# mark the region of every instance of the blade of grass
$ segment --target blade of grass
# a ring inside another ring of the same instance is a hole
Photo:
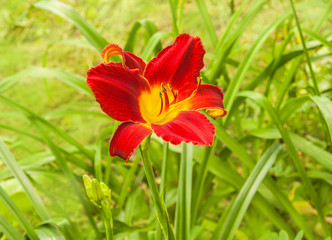
[[[179,183],[177,196],[178,196],[176,205],[175,222],[175,229],[176,239],[189,240],[190,238],[190,231],[191,209],[191,200],[192,178],[192,145],[183,143],[179,174]]]
[[[1,81],[0,86],[0,92],[3,92],[17,85],[20,80],[27,77],[40,78],[55,78],[61,81],[67,85],[77,90],[82,93],[89,94],[93,94],[85,82],[86,78],[76,74],[70,73],[60,69],[50,68],[34,67],[30,67],[12,76],[6,78]]]
[[[191,226],[192,228],[195,224],[199,208],[199,205],[203,195],[203,189],[208,169],[207,168],[209,160],[210,160],[211,154],[213,154],[216,144],[214,144],[213,147],[205,147],[205,150],[203,159],[201,163],[200,168],[195,181],[194,184],[192,194],[192,211]]]
[[[275,110],[266,98],[266,97],[258,93],[254,92],[244,91],[239,94],[239,96],[245,97],[249,98],[265,109],[270,116],[277,127],[287,147],[290,156],[291,156],[292,160],[300,175],[304,185],[306,187],[309,196],[312,200],[315,206],[319,216],[320,221],[322,225],[323,229],[325,235],[328,236],[329,232],[327,224],[324,217],[319,198],[318,198],[310,181],[307,176],[306,172],[294,146],[293,142],[290,137],[288,133],[281,123],[280,119]]]
[[[208,32],[213,48],[215,48],[218,42],[218,38],[210,16],[207,10],[206,5],[204,0],[195,0],[197,7],[203,19],[203,21]]]
[[[303,229],[308,239],[313,239],[313,235],[310,228],[307,225],[303,218],[296,210],[288,198],[283,192],[278,185],[277,186],[271,177],[267,176],[264,182],[283,207],[285,208],[295,223],[302,229]],[[237,155],[244,164],[250,169],[254,168],[255,161],[247,152],[244,146],[237,141],[225,131],[221,124],[216,122],[217,121],[212,120],[216,127],[216,135],[217,139],[224,143],[233,153]]]
[[[328,131],[330,139],[331,145],[332,145],[332,105],[332,101],[329,99],[323,96],[311,96],[312,101],[317,105],[325,121]]]
[[[266,29],[262,32],[250,49],[248,51],[240,65],[237,70],[226,92],[224,100],[224,104],[226,108],[230,110],[231,109],[235,99],[237,93],[239,89],[246,72],[248,69],[254,58],[254,57],[264,42],[274,29],[286,19],[288,18],[289,14],[284,14],[284,15],[280,17],[275,21]],[[226,121],[227,117],[227,115],[224,119],[224,123]]]
[[[23,235],[14,228],[0,213],[0,231],[10,240],[15,240],[22,239],[23,237]]]
[[[332,47],[332,43],[327,39],[321,35],[311,30],[306,28],[302,28],[302,31],[312,38],[317,40],[321,42],[322,44],[331,49]]]
[[[178,10],[179,0],[169,0],[170,7],[172,16],[172,26],[173,32],[175,36],[179,35],[178,22],[178,13],[177,15]]]
[[[313,71],[310,58],[308,53],[306,45],[302,32],[300,24],[293,1],[291,0],[290,1],[290,3],[296,23],[300,36],[302,43],[304,51],[307,61],[311,77],[313,82],[315,93],[315,94],[319,96],[320,94],[314,72]]]
[[[157,32],[153,34],[146,45],[145,46],[144,50],[141,56],[141,58],[144,60],[142,61],[147,61],[149,60],[152,53],[156,48],[163,38],[169,35],[169,33],[167,32]]]
[[[65,19],[73,23],[86,38],[95,48],[101,52],[107,44],[107,42],[90,23],[89,23],[78,13],[69,5],[59,1],[52,0],[50,1],[40,1],[34,4],[35,7],[48,11]]]
[[[233,203],[226,218],[225,223],[222,227],[221,235],[214,236],[213,239],[228,240],[233,239],[235,232],[239,226],[247,209],[259,186],[265,177],[271,167],[275,161],[278,155],[282,148],[279,143],[275,143],[266,151],[256,165],[247,179]],[[221,226],[218,224],[219,228]]]
[[[322,25],[330,15],[330,14],[332,10],[332,3],[331,1],[328,7],[326,7],[326,11],[322,16],[316,23],[315,27],[313,29],[314,33],[315,32],[319,31]]]
[[[289,131],[289,134],[296,148],[301,151],[315,160],[320,164],[327,169],[332,172],[332,164],[331,166],[332,158],[332,154],[317,146],[312,143],[304,138],[294,133]],[[250,134],[257,137],[265,139],[277,139],[281,138],[281,136],[278,130],[279,129],[271,128],[259,128],[261,129],[257,129],[250,131]]]
[[[38,214],[43,221],[50,219],[50,216],[45,206],[35,190],[32,184],[29,179],[19,165],[14,157],[1,139],[0,140],[0,156],[3,161],[10,170],[12,174],[18,181],[27,195],[31,201]]]
[[[230,166],[226,161],[221,161],[217,156],[211,155],[211,159],[208,163],[208,168],[209,172],[222,179],[232,186],[233,186],[238,190],[240,190],[244,183],[244,179],[232,168]],[[259,211],[271,221],[277,227],[281,230],[286,230],[289,235],[292,236],[294,235],[293,232],[288,223],[287,224],[277,211],[271,206],[270,202],[265,199],[258,191],[253,199],[253,204],[258,211]],[[195,151],[194,157],[201,163],[203,156],[201,156]],[[291,203],[288,204],[292,207]]]
[[[143,20],[139,20],[134,23],[129,33],[124,49],[125,51],[134,52],[135,45],[136,43],[137,33],[140,28],[143,27],[145,30],[146,39],[150,40],[149,39],[157,32],[158,32],[158,29],[154,22],[148,19],[141,19]],[[161,52],[162,47],[161,42],[160,42],[156,45],[155,51],[156,55],[160,50]]]
[[[89,220],[94,230],[97,237],[100,237],[100,234],[96,224],[90,212],[90,210],[85,200],[82,192],[80,186],[79,186],[75,177],[71,170],[69,168],[66,161],[67,160],[62,157],[60,150],[45,131],[45,127],[38,121],[32,121],[32,123],[38,131],[45,141],[53,154],[59,166],[71,184],[82,205]]]
[[[37,120],[44,124],[47,128],[60,137],[69,143],[74,146],[83,154],[91,160],[93,161],[94,157],[92,153],[73,138],[68,134],[50,122],[43,118],[37,114],[34,113],[28,109],[20,105],[1,95],[0,96],[0,101],[13,108],[18,110],[24,114],[27,118],[29,121],[36,120]]]
[[[20,224],[21,226],[26,232],[30,238],[34,240],[38,240],[39,239],[36,233],[33,228],[27,220],[23,214],[15,204],[10,198],[1,186],[0,187],[0,198],[1,200],[6,206],[17,220]],[[17,235],[17,232],[13,231],[10,232],[16,235]],[[7,225],[7,229],[10,230],[12,229]],[[0,221],[0,226],[2,223],[2,221]],[[1,140],[0,139],[0,144],[2,144]],[[18,239],[20,238],[16,238],[15,240]],[[0,216],[3,217],[1,214]],[[3,222],[4,223],[7,221]]]
[[[293,78],[294,78],[297,71],[302,61],[302,56],[300,56],[295,60],[293,61],[291,66],[284,81],[283,81],[278,93],[278,97],[276,103],[276,108],[278,111],[280,107],[284,98]]]
[[[232,17],[226,28],[226,29],[215,50],[214,55],[215,56],[209,66],[205,73],[206,77],[211,81],[216,82],[221,73],[222,67],[236,42],[238,41],[248,25],[257,15],[258,12],[262,9],[262,5],[267,1],[265,0],[256,1],[245,15],[236,28],[234,26],[236,21],[240,16],[244,7],[246,6],[247,1],[244,2],[236,13]]]

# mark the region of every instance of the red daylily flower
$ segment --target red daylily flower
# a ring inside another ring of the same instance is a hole
[[[118,156],[124,159],[128,160],[132,153],[147,136],[153,132],[164,140],[175,145],[185,142],[191,142],[196,145],[211,146],[215,135],[215,127],[199,110],[207,109],[208,114],[214,117],[224,117],[227,113],[223,105],[223,93],[218,87],[207,84],[201,84],[197,80],[204,65],[203,60],[205,52],[200,38],[195,38],[187,34],[180,34],[173,44],[163,49],[156,57],[146,64],[142,59],[131,53],[122,50],[118,45],[112,44],[107,46],[103,51],[102,55],[105,62],[89,70],[87,74],[87,83],[92,90],[103,111],[112,118],[122,122],[116,130],[111,140],[109,150],[111,156]],[[110,62],[107,60],[114,55],[122,55],[123,64]]]

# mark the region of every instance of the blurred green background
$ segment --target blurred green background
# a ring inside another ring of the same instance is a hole
[[[331,193],[332,175],[331,135],[332,131],[331,19],[332,5],[329,0],[295,1],[314,75],[310,71],[294,16],[289,1],[228,1],[208,0],[204,1],[120,0],[86,0],[82,1],[62,1],[93,25],[108,43],[116,43],[124,48],[130,44],[133,52],[149,61],[161,47],[171,44],[178,33],[184,32],[200,37],[206,50],[205,67],[202,72],[203,83],[217,84],[225,93],[226,108],[230,114],[226,121],[216,121],[217,136],[212,154],[206,167],[202,163],[207,150],[200,147],[193,147],[192,190],[199,189],[200,196],[191,195],[192,204],[199,206],[190,226],[191,234],[181,239],[225,239],[219,231],[230,215],[229,210],[255,165],[270,148],[279,141],[283,147],[268,173],[269,177],[259,188],[260,196],[268,208],[258,211],[260,200],[245,209],[245,213],[236,215],[241,222],[234,239],[286,239],[284,233],[292,239],[301,229],[308,239],[323,239],[331,233],[332,215]],[[85,172],[103,181],[112,189],[116,239],[154,239],[157,222],[153,204],[139,159],[135,154],[127,166],[122,159],[108,156],[108,141],[118,124],[103,114],[85,83],[86,73],[88,69],[102,62],[100,50],[87,39],[77,26],[75,19],[67,20],[50,10],[45,10],[48,2],[13,0],[0,0],[0,137],[6,145],[16,160],[5,154],[0,156],[8,161],[0,161],[0,185],[16,204],[39,235],[70,239],[97,239],[91,221],[92,217],[103,234],[103,228],[99,213],[86,198],[81,178]],[[166,185],[166,205],[173,225],[178,201],[181,148],[171,146]],[[26,190],[8,163],[17,161],[21,166],[53,220],[44,221]],[[163,158],[161,141],[154,137],[150,151],[158,184],[160,180]],[[21,234],[27,231],[1,200],[0,213]],[[277,123],[265,103],[266,99],[280,119]],[[194,181],[200,173],[205,174],[201,183]],[[154,45],[151,41],[152,36],[161,41]],[[136,32],[132,31],[139,23],[143,26]],[[312,196],[313,191],[320,206]],[[319,91],[315,91],[315,80]],[[147,47],[153,47],[147,54]],[[160,36],[153,34],[163,32]]]

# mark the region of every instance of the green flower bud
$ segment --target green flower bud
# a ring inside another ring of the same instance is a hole
[[[92,200],[93,198],[94,202],[99,203],[102,201],[104,196],[101,188],[99,183],[97,179],[93,179],[92,182]]]
[[[91,186],[91,182],[92,182],[89,176],[87,175],[83,175],[83,180],[85,188],[87,194],[90,199],[92,198]]]
[[[104,196],[109,198],[111,193],[110,190],[106,184],[102,182],[100,182],[100,186],[102,190]]]

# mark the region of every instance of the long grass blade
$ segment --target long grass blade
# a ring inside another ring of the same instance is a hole
[[[15,204],[10,198],[1,186],[0,187],[0,198],[1,200],[11,212],[31,239],[36,240],[38,240],[39,239],[36,233],[33,228],[27,220],[23,214]],[[2,144],[2,142],[0,142],[1,146]],[[17,235],[14,231],[13,233]],[[7,229],[10,230],[10,229],[11,228]]]
[[[237,70],[237,71],[230,84],[225,95],[224,102],[225,106],[227,109],[231,109],[235,99],[237,91],[239,90],[242,81],[245,75],[245,74],[253,60],[255,55],[258,51],[267,38],[275,28],[285,20],[289,15],[290,14],[284,14],[284,15],[280,17],[275,21],[264,31],[262,33],[257,39],[250,49],[248,51],[240,65]],[[226,119],[223,120],[226,121]]]
[[[82,93],[89,94],[93,94],[85,82],[86,78],[76,74],[70,73],[60,69],[50,68],[35,67],[31,67],[24,70],[12,76],[6,78],[1,81],[0,86],[0,92],[3,92],[17,85],[21,79],[28,77],[39,78],[55,78],[61,81],[67,85]]]
[[[295,18],[297,27],[300,34],[300,36],[302,43],[304,51],[307,61],[311,77],[313,82],[315,93],[315,94],[319,96],[320,94],[318,87],[318,86],[315,75],[313,71],[311,62],[307,49],[305,41],[303,35],[298,17],[296,11],[294,4],[292,0],[290,0],[290,4],[293,12],[293,14]]]
[[[332,164],[331,166],[332,158],[332,154],[317,146],[312,143],[299,135],[289,131],[289,134],[296,148],[312,158],[313,159],[317,161],[317,162],[328,170],[332,172]],[[257,129],[250,131],[250,134],[257,137],[265,139],[279,139],[281,138],[281,134],[279,133],[278,129],[274,128],[259,128],[261,129]]]
[[[0,213],[0,231],[3,232],[6,237],[8,237],[9,240],[15,240],[22,239],[23,237],[23,235],[14,228]]]
[[[20,105],[1,95],[0,96],[0,101],[18,110],[24,114],[30,122],[31,121],[37,120],[43,123],[50,130],[62,138],[69,143],[74,146],[83,154],[91,160],[95,159],[94,158],[93,154],[87,149],[83,146],[77,141],[68,134],[50,122],[43,118],[37,114],[34,113],[28,109]]]
[[[90,222],[90,223],[95,231],[97,237],[101,236],[100,235],[96,224],[90,212],[90,210],[85,200],[82,192],[80,187],[77,182],[74,175],[67,165],[66,160],[62,157],[61,152],[45,131],[45,128],[40,122],[36,121],[37,122],[32,122],[35,127],[39,132],[41,136],[42,136],[52,152],[59,166],[65,175],[69,180],[84,209],[87,216]]]
[[[134,52],[136,42],[137,34],[140,28],[143,27],[145,30],[145,36],[146,41],[150,40],[150,39],[154,34],[158,32],[158,29],[156,25],[152,20],[147,19],[143,19],[135,22],[132,27],[130,31],[125,45],[124,48],[125,51]],[[155,48],[155,53],[157,54],[162,48],[161,42],[158,42]]]
[[[281,204],[287,211],[292,218],[295,223],[301,228],[309,239],[313,239],[313,235],[310,228],[309,228],[301,215],[297,212],[292,204],[282,191],[274,182],[268,175],[264,182],[270,190],[279,201]],[[255,162],[253,158],[249,155],[243,145],[235,140],[232,136],[230,136],[220,124],[214,121],[216,128],[216,137],[228,147],[233,153],[237,155],[246,166],[251,170],[254,166]]]
[[[237,190],[241,189],[245,181],[234,169],[230,167],[226,161],[220,161],[218,157],[211,155],[211,159],[208,163],[208,171],[222,179],[232,186],[234,186]],[[254,197],[252,202],[256,209],[264,215],[280,229],[286,230],[290,237],[294,235],[292,230],[288,224],[284,220],[280,215],[262,195],[258,191]],[[201,163],[203,156],[200,156],[196,151],[194,157]],[[222,228],[215,231],[221,232]],[[291,203],[288,204],[292,207]]]
[[[203,21],[207,30],[213,47],[217,47],[216,46],[218,42],[218,38],[210,16],[207,10],[207,8],[204,0],[195,0],[199,11],[203,19]]]
[[[180,161],[179,179],[179,183],[177,196],[178,196],[176,205],[175,224],[175,229],[176,239],[190,240],[190,231],[191,209],[192,173],[192,145],[188,144],[183,144],[181,162]]]
[[[107,42],[90,23],[89,23],[78,13],[69,5],[59,1],[55,0],[49,1],[40,1],[34,4],[35,7],[48,11],[65,19],[73,23],[86,38],[95,48],[101,52],[107,44]]]
[[[22,187],[25,192],[31,201],[38,214],[43,221],[50,219],[50,216],[45,206],[37,193],[29,179],[21,168],[12,154],[2,140],[0,138],[0,156],[2,160],[10,170],[13,176],[18,180]]]
[[[279,117],[276,112],[272,106],[268,101],[265,96],[255,92],[245,91],[239,94],[241,96],[249,98],[265,109],[268,113],[274,122],[283,138],[287,147],[289,153],[292,159],[294,164],[297,169],[306,188],[309,196],[313,201],[319,216],[321,224],[322,224],[325,235],[328,235],[329,233],[328,227],[326,222],[324,216],[319,198],[317,196],[304,168],[292,141],[288,133],[282,124]]]
[[[227,240],[233,239],[235,232],[239,226],[244,215],[249,205],[259,186],[265,177],[268,171],[271,167],[275,161],[278,155],[282,148],[280,144],[276,143],[268,149],[263,155],[256,165],[247,179],[241,190],[238,195],[234,201],[227,217],[226,218],[225,225],[223,225],[222,230],[220,235],[215,237],[214,239]]]
[[[201,163],[200,168],[195,181],[194,182],[192,194],[192,211],[191,226],[193,227],[195,223],[199,208],[199,205],[203,195],[203,189],[208,169],[207,168],[209,160],[210,160],[211,154],[213,154],[216,143],[215,145],[214,143],[213,147],[206,147],[205,150],[203,159]]]
[[[317,105],[325,121],[328,131],[330,139],[331,144],[332,146],[332,110],[331,112],[332,106],[332,101],[329,99],[325,97],[321,96],[311,96],[312,101]]]

